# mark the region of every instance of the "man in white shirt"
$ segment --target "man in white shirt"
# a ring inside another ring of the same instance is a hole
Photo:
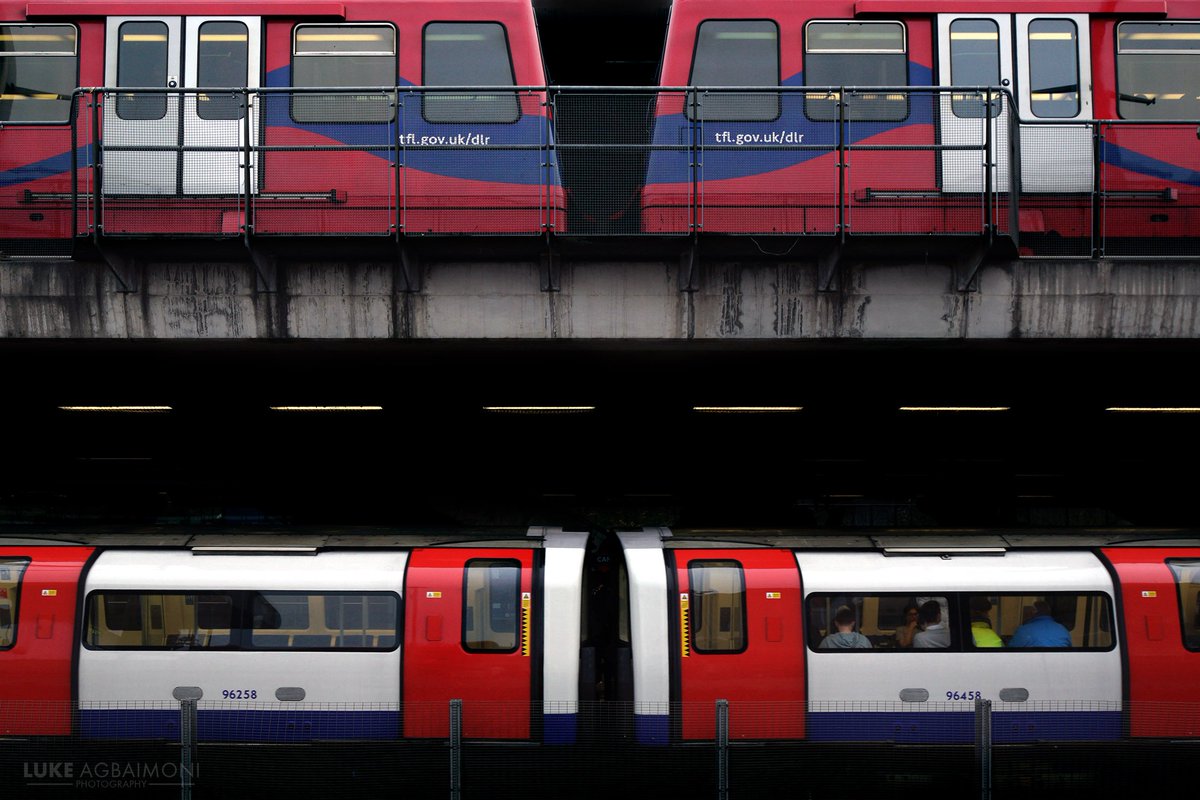
[[[951,639],[949,629],[943,618],[940,604],[935,600],[929,600],[921,605],[918,612],[918,622],[921,628],[913,637],[913,649],[928,649],[949,648]]]

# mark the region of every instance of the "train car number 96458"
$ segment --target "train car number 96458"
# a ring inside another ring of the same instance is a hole
[[[984,699],[982,692],[975,690],[969,691],[946,691],[946,700],[971,700]]]

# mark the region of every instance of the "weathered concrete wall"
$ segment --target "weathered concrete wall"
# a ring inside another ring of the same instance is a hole
[[[243,263],[157,263],[139,269],[135,291],[124,291],[112,272],[97,263],[0,261],[0,338],[161,339],[570,339],[707,340],[862,338],[872,339],[1137,338],[1192,339],[1200,334],[1200,262],[1024,261],[985,266],[978,275],[978,291],[959,293],[952,268],[933,264],[843,264],[836,291],[818,292],[815,264],[761,261],[704,263],[693,292],[681,291],[679,264],[662,261],[566,262],[561,265],[560,292],[542,292],[538,263],[433,263],[424,265],[421,292],[404,294],[396,268],[390,264],[288,263],[280,266],[275,291],[259,291],[253,267]]]

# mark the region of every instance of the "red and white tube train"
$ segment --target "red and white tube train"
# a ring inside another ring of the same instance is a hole
[[[639,743],[658,746],[714,739],[714,702],[729,701],[729,737],[743,741],[952,743],[972,741],[974,699],[992,700],[995,742],[1200,740],[1200,541],[1110,537],[1053,546],[992,536],[854,538],[646,530],[596,536],[539,528],[522,537],[488,539],[464,534],[366,540],[313,536],[290,548],[198,539],[167,546],[108,545],[103,538],[0,539],[0,738],[178,739],[180,690],[197,699],[199,741],[432,740],[448,736],[447,703],[461,698],[465,739],[575,743],[579,710],[596,702],[616,702]]]

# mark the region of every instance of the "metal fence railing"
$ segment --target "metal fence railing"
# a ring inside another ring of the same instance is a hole
[[[1196,122],[1022,121],[1006,89],[982,87],[391,87],[355,89],[79,89],[69,131],[8,127],[0,133],[0,145],[15,154],[31,136],[62,135],[63,173],[42,164],[0,199],[5,254],[54,255],[76,237],[465,236],[621,236],[772,235],[834,239],[881,237],[1007,237],[1023,257],[1200,257],[1200,158],[1195,149]]]

